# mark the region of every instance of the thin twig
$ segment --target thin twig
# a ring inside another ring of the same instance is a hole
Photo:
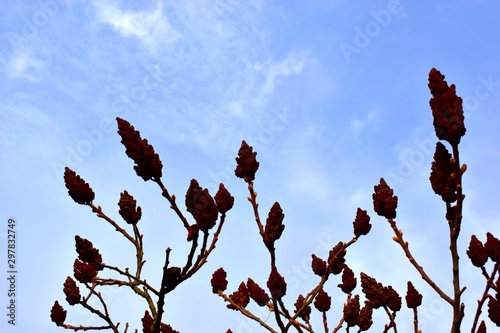
[[[221,291],[219,289],[218,295],[228,302],[241,313],[245,316],[257,322],[263,327],[272,333],[279,333],[270,326],[268,325],[261,319],[245,308],[234,302],[225,294]]]
[[[403,232],[397,228],[396,221],[392,219],[388,219],[388,223],[389,222],[396,235],[393,239],[395,241],[401,246],[406,256],[410,262],[417,270],[420,274],[423,279],[440,295],[441,299],[442,298],[452,305],[454,301],[438,287],[434,281],[429,277],[425,271],[422,266],[420,266],[411,253],[409,247],[408,242],[404,241],[403,236]]]
[[[167,189],[163,184],[161,180],[161,179],[154,178],[153,181],[155,181],[159,186],[162,191],[162,196],[166,198],[169,202],[171,206],[169,207],[174,210],[180,219],[183,223],[184,227],[187,229],[189,228],[189,224],[186,217],[183,215],[178,206],[175,200],[177,200],[176,199],[175,195],[170,195]]]
[[[487,279],[485,289],[482,296],[481,300],[478,300],[478,305],[474,318],[473,325],[471,331],[472,333],[476,333],[476,328],[478,324],[480,315],[481,315],[482,311],[482,307],[484,303],[489,297],[490,296],[488,292],[492,287],[494,283],[494,279],[497,272],[498,272],[500,263],[495,263],[491,276],[489,276],[484,267],[485,266],[481,267],[483,274],[486,278]]]

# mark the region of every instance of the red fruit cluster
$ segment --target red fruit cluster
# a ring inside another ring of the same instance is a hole
[[[215,226],[218,216],[218,210],[213,198],[209,193],[207,189],[202,189],[196,180],[192,179],[190,183],[190,186],[186,194],[185,201],[187,211],[191,213],[195,219],[198,230],[209,230]]]
[[[149,312],[146,309],[145,314],[141,320],[143,328],[143,333],[151,333],[151,328],[153,324],[154,321]]]
[[[470,243],[467,251],[466,252],[468,256],[471,260],[472,264],[477,267],[482,267],[486,263],[488,259],[488,255],[486,249],[480,240],[474,235],[473,236],[472,234]]]
[[[353,223],[354,230],[354,234],[357,238],[358,237],[362,235],[367,235],[371,229],[372,225],[370,223],[370,216],[368,215],[366,210],[363,210],[359,208],[357,208],[356,217]]]
[[[479,327],[477,331],[477,333],[484,333],[488,332],[486,330],[486,326],[484,320],[483,320],[479,326]]]
[[[244,179],[248,183],[252,182],[255,178],[255,174],[259,167],[259,163],[256,159],[256,152],[253,152],[253,148],[244,141],[243,140],[238,153],[238,157],[236,157],[237,166],[235,170],[235,175],[238,177]]]
[[[234,203],[234,198],[225,187],[222,183],[219,185],[219,189],[214,197],[218,211],[222,214],[224,214],[232,208]]]
[[[268,294],[256,283],[250,278],[248,278],[247,283],[247,287],[250,297],[260,306],[264,306],[269,302],[270,298]]]
[[[68,276],[64,284],[64,286],[63,291],[66,296],[66,300],[70,305],[74,305],[79,303],[81,299],[79,288],[76,284],[76,283],[72,278]]]
[[[329,251],[328,264],[328,268],[327,266],[328,272],[329,272],[335,275],[339,274],[343,269],[344,267],[346,251],[343,243],[341,242],[340,242],[332,248],[333,249]]]
[[[402,305],[402,300],[398,293],[394,290],[392,286],[386,286],[388,287],[384,287],[384,291],[383,304],[388,306],[391,310],[395,312],[400,310]]]
[[[77,259],[76,258],[73,267],[74,272],[74,276],[79,282],[84,283],[89,283],[91,282],[93,278],[97,276],[97,270],[94,265],[89,264],[81,261]]]
[[[119,213],[126,222],[133,225],[137,223],[141,218],[142,214],[141,207],[137,205],[136,201],[126,190],[120,194],[120,199],[118,203],[120,209]]]
[[[93,247],[92,243],[86,239],[80,237],[76,234],[75,239],[76,250],[79,256],[75,261],[73,267],[74,271],[74,275],[77,280],[82,283],[87,283],[91,282],[94,277],[97,276],[97,271],[103,269],[102,262],[102,258],[97,249]]]
[[[173,290],[179,283],[179,279],[181,274],[181,270],[179,267],[173,266],[167,268],[162,279],[162,288],[164,288],[168,291]]]
[[[331,298],[328,294],[328,293],[321,289],[318,293],[315,298],[314,305],[318,311],[323,312],[325,312],[329,310],[331,306]]]
[[[273,267],[267,282],[267,286],[271,294],[274,299],[281,299],[286,293],[287,284],[285,280],[279,273],[275,267]]]
[[[226,280],[227,274],[223,268],[221,267],[213,273],[211,281],[212,289],[213,293],[217,294],[220,291],[225,291],[227,287],[228,281]]]
[[[497,293],[497,297],[494,297],[490,296],[488,300],[488,316],[493,323],[495,323],[496,326],[500,326],[500,300]]]
[[[229,297],[235,304],[244,308],[247,306],[250,300],[250,295],[248,290],[244,282],[241,282],[238,288],[238,290],[231,294]],[[227,308],[235,310],[237,310],[237,308],[232,304],[228,304]]]
[[[486,252],[488,256],[492,261],[497,262],[500,260],[500,240],[499,240],[490,233],[488,231],[487,236],[487,240],[485,244],[485,246]]]
[[[399,295],[391,286],[385,287],[380,283],[373,278],[364,273],[361,273],[361,282],[362,290],[369,302],[367,303],[373,308],[377,308],[381,306],[385,306],[389,307],[393,311],[399,311],[401,308],[402,301]]]
[[[93,191],[87,183],[78,175],[74,171],[67,167],[66,166],[64,174],[64,179],[66,187],[70,196],[76,203],[81,204],[87,204],[91,203],[94,199],[95,195]]]
[[[355,295],[355,297],[350,299],[343,309],[344,319],[348,326],[349,327],[355,326],[358,325],[359,321],[359,314],[360,310],[359,295]]]
[[[414,309],[419,306],[421,305],[423,296],[414,288],[413,284],[409,281],[407,283],[407,292],[405,297],[406,303],[408,308],[412,308]]]
[[[314,273],[315,274],[319,276],[323,276],[326,273],[327,265],[326,261],[318,257],[314,254],[312,254],[312,262],[311,266]]]
[[[384,217],[388,219],[394,219],[396,216],[396,212],[398,197],[394,195],[393,191],[387,184],[383,178],[381,177],[379,185],[374,186],[374,193],[372,196],[374,205],[374,209],[377,214]]]
[[[443,79],[446,77],[433,67],[429,74],[429,82],[428,86],[433,97],[431,99],[429,103],[432,110],[433,118],[433,123],[438,139],[447,141],[453,145],[458,145],[460,141],[461,137],[465,135],[466,130],[464,126],[464,117],[462,105],[462,99],[456,95],[456,89],[454,84],[448,86],[447,82]]]
[[[137,132],[130,123],[118,117],[116,118],[118,125],[118,133],[122,138],[121,142],[125,147],[127,156],[132,159],[135,163],[134,169],[138,175],[145,181],[152,179],[160,179],[162,175],[162,168],[163,166],[158,154],[156,154],[153,147],[149,144],[147,139],[142,139],[138,130]]]
[[[100,254],[98,249],[94,248],[92,242],[77,235],[75,237],[75,243],[76,251],[79,255],[78,258],[82,261],[91,265],[98,270],[102,270],[102,258]]]
[[[377,309],[382,305],[383,295],[383,287],[381,283],[379,283],[373,278],[362,272],[361,273],[361,283],[362,291],[365,295],[368,300],[371,307]]]
[[[373,310],[372,309],[369,305],[365,305],[360,311],[359,317],[358,326],[360,329],[360,331],[367,331],[371,326],[373,324],[372,317]]]
[[[61,305],[56,300],[51,310],[51,315],[50,315],[52,322],[54,322],[57,326],[61,326],[64,322],[66,318],[67,311],[63,309]]]
[[[443,201],[450,203],[455,202],[457,198],[456,189],[457,185],[453,175],[453,166],[450,160],[452,157],[446,148],[441,142],[437,142],[434,157],[433,163],[432,161],[430,178],[431,186],[435,193],[441,196]]]
[[[308,304],[298,315],[299,317],[305,321],[308,321],[310,317],[311,312],[311,308]],[[296,310],[295,311],[296,313],[303,307],[305,300],[304,296],[300,294],[298,297],[297,301],[294,304]]]
[[[342,283],[337,285],[344,293],[348,294],[350,293],[356,288],[357,280],[355,277],[354,273],[346,264],[343,269],[342,278]]]
[[[266,221],[264,233],[263,240],[267,248],[271,250],[274,248],[274,242],[281,237],[283,230],[284,232],[285,225],[283,225],[284,214],[278,202],[275,202],[272,207],[269,213]]]
[[[356,326],[356,324],[359,328],[359,331],[367,331],[371,326],[373,322],[372,319],[372,313],[373,311],[371,305],[367,304],[362,308],[360,310],[359,295],[357,295],[353,298],[349,299],[348,303],[344,307],[343,314],[344,312],[344,318],[349,327]]]
[[[488,232],[487,235],[487,239],[484,245],[475,235],[471,235],[471,240],[467,251],[466,252],[471,261],[474,266],[482,268],[484,271],[484,266],[489,258],[497,265],[500,260],[500,240],[498,239]],[[495,284],[491,286],[496,292],[495,296],[489,296],[488,301],[488,316],[492,322],[499,326],[500,326],[500,275]],[[482,330],[481,325],[477,332],[486,332],[486,326]]]
[[[500,293],[497,291],[500,290],[500,275],[496,282],[495,287],[496,293],[495,297],[490,296],[488,302],[488,316],[495,325],[500,326]],[[500,240],[495,237],[490,233],[488,231],[487,236],[487,240],[484,246],[487,254],[490,259],[496,263],[500,262]]]
[[[151,333],[151,329],[153,325],[154,321],[149,312],[146,309],[145,314],[141,320],[143,328],[143,333]],[[171,326],[167,324],[161,323],[160,326],[160,332],[163,333],[179,333],[178,331],[174,330]]]

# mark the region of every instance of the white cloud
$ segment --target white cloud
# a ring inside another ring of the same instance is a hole
[[[350,130],[352,135],[354,136],[358,136],[367,124],[369,124],[375,121],[377,116],[377,112],[376,110],[372,110],[362,119],[357,118],[353,119],[350,123]]]
[[[245,109],[244,108],[241,102],[239,102],[233,101],[228,104],[227,107],[231,114],[235,115],[239,117],[245,117],[246,115]]]
[[[257,104],[260,104],[266,96],[274,91],[277,79],[282,76],[287,76],[300,74],[307,62],[311,61],[309,54],[303,51],[295,51],[288,54],[285,59],[279,62],[266,65],[257,64],[253,67],[258,71],[266,72],[266,77],[265,82],[257,98],[256,97]]]
[[[322,210],[330,210],[332,207],[332,201],[331,199],[334,194],[331,174],[325,169],[320,158],[314,151],[309,148],[301,148],[294,146],[287,149],[283,152],[283,156],[286,156],[288,163],[284,170],[287,175],[286,187],[291,195],[300,195],[307,204],[311,204]]]
[[[57,152],[56,148],[61,141],[63,130],[52,117],[42,110],[37,107],[21,103],[15,104],[9,104],[4,106],[0,117],[0,143],[4,158],[0,165],[4,171],[0,177],[2,180],[7,179],[13,182],[22,180],[29,172],[31,165],[25,161],[29,160],[33,162],[41,159],[45,161],[53,159]],[[18,94],[16,98],[22,98]],[[3,161],[9,161],[9,163],[3,163]]]
[[[28,48],[17,48],[12,54],[9,60],[6,64],[6,70],[8,78],[23,78],[27,79],[31,81],[35,81],[36,79],[34,75],[29,72],[34,69],[36,70],[44,68],[44,62],[34,56],[32,51]]]
[[[94,5],[97,9],[97,17],[100,23],[108,24],[112,26],[114,30],[126,37],[132,37],[138,39],[146,45],[150,51],[155,52],[157,47],[158,43],[162,42],[171,43],[182,37],[181,34],[172,27],[163,13],[163,1],[158,1],[157,7],[150,11],[129,11],[123,10],[116,5],[105,1],[94,1]]]
[[[303,129],[300,133],[299,139],[304,142],[305,141],[313,140],[317,141],[321,141],[324,132],[326,127],[325,124],[313,121],[310,121]]]

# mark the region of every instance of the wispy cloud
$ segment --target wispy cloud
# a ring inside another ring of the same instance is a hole
[[[126,37],[136,38],[146,45],[151,52],[156,52],[159,42],[171,43],[182,37],[180,33],[172,27],[163,12],[163,2],[160,0],[157,5],[153,10],[129,11],[122,9],[116,4],[105,1],[94,1],[94,5],[97,10],[97,18],[100,23],[107,24],[122,35]]]
[[[12,52],[10,58],[7,62],[5,67],[8,78],[22,78],[27,79],[31,81],[36,81],[37,79],[34,73],[35,71],[43,69],[45,64],[42,60],[36,57],[31,49],[26,47],[19,47]]]
[[[367,125],[375,121],[377,116],[377,109],[369,111],[363,118],[356,118],[350,121],[350,131],[353,136],[357,136],[362,132],[366,125]]]
[[[278,62],[271,62],[267,64],[256,64],[254,68],[258,71],[265,73],[265,81],[256,100],[256,104],[260,104],[266,96],[275,90],[276,82],[281,77],[283,77],[300,74],[303,70],[308,61],[313,61],[307,52],[301,51],[292,51],[282,60]]]
[[[326,126],[325,124],[320,123],[316,121],[309,121],[300,132],[300,136],[299,137],[300,141],[305,142],[312,141],[310,140],[317,141],[322,141],[322,140]]]
[[[26,176],[31,165],[24,161],[28,160],[32,161],[49,160],[57,153],[53,149],[60,143],[63,131],[58,123],[50,116],[45,112],[37,107],[23,103],[18,103],[14,104],[9,104],[3,107],[0,117],[0,146],[2,146],[3,154],[1,165],[3,171],[0,177],[3,181],[13,182],[22,180]],[[15,96],[19,99],[23,98],[20,96]],[[22,132],[22,136],[18,135]]]

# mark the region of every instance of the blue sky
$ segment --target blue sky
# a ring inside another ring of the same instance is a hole
[[[262,217],[276,200],[284,209],[286,230],[277,244],[278,266],[289,282],[287,302],[292,309],[298,293],[307,293],[317,281],[309,270],[311,252],[324,257],[336,242],[350,240],[356,207],[367,209],[372,218],[373,230],[350,249],[346,260],[357,274],[363,271],[404,294],[406,281],[411,278],[424,295],[421,321],[424,331],[448,330],[451,310],[423,284],[394,242],[388,223],[374,214],[371,201],[372,188],[383,176],[399,197],[398,222],[416,257],[438,283],[446,287],[451,274],[443,203],[431,190],[428,178],[435,144],[426,75],[433,66],[442,72],[464,100],[467,133],[461,143],[461,160],[470,166],[464,177],[465,210],[460,244],[467,309],[463,328],[468,328],[483,285],[479,271],[469,264],[465,251],[472,233],[484,240],[487,229],[500,237],[498,195],[494,183],[498,183],[500,79],[498,29],[499,5],[494,0],[426,1],[248,1],[226,0],[202,1],[95,1],[49,0],[20,2],[8,0],[0,14],[0,123],[2,211],[1,242],[5,244],[7,218],[12,217],[17,221],[18,313],[16,329],[1,323],[9,331],[61,332],[49,319],[49,311],[56,298],[67,308],[69,323],[99,325],[100,321],[66,304],[62,290],[64,279],[72,273],[75,234],[91,240],[109,264],[126,265],[135,254],[123,238],[85,208],[70,200],[62,178],[64,166],[69,166],[90,183],[97,196],[94,202],[119,221],[117,202],[121,191],[128,190],[142,207],[147,280],[159,281],[165,248],[170,245],[172,263],[182,265],[187,248],[183,229],[156,186],[137,177],[116,132],[115,117],[120,116],[130,121],[155,148],[164,163],[164,184],[181,199],[193,177],[213,193],[221,180],[237,199],[213,256],[198,275],[167,297],[165,320],[180,332],[258,332],[258,326],[225,307],[223,301],[211,293],[210,276],[221,265],[228,271],[229,292],[250,277],[263,286],[267,280],[269,260],[258,236],[244,182],[234,176],[234,158],[243,139],[255,148],[260,165],[255,184]],[[146,304],[124,289],[114,288],[104,294],[117,318],[137,329]],[[344,300],[333,277],[327,286],[339,310]],[[412,330],[409,311],[398,314],[400,333]],[[1,279],[1,298],[5,304],[6,279]],[[338,309],[330,318],[332,328],[339,319]]]

